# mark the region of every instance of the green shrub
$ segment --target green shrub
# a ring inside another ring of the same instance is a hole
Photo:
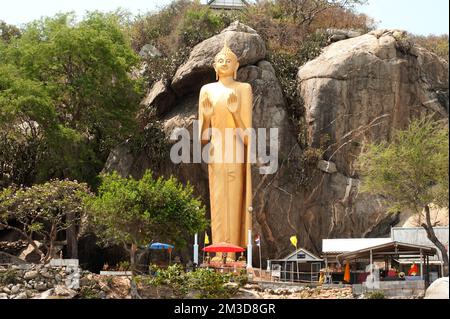
[[[189,273],[189,288],[195,290],[197,290],[201,293],[196,297],[203,298],[226,298],[230,296],[231,291],[224,285],[229,282],[230,282],[231,276],[230,274],[223,274],[216,271],[212,269],[206,269],[200,268],[193,272]]]
[[[374,292],[369,292],[367,295],[367,299],[385,299],[385,293],[382,291],[372,291]]]
[[[150,273],[153,275],[149,277],[138,277],[137,282],[155,287],[160,287],[164,286],[171,289],[175,298],[185,298],[189,292],[197,293],[196,298],[228,298],[236,291],[225,285],[233,280],[241,285],[246,284],[246,275],[243,273],[237,276],[230,274],[223,274],[211,269],[206,269],[200,268],[193,272],[184,272],[181,266],[177,264],[172,265],[165,269],[160,268],[154,265],[150,266]]]
[[[246,270],[245,269],[241,269],[239,273],[240,274],[234,275],[233,274],[233,278],[232,278],[235,282],[239,284],[240,288],[248,283],[248,275]]]
[[[100,299],[100,295],[99,294],[96,290],[91,287],[87,286],[83,287],[82,287],[77,296],[80,299]]]
[[[208,7],[204,6],[193,6],[187,10],[181,22],[178,26],[177,31],[181,44],[191,47],[208,38],[220,32],[225,26],[223,19],[221,17]]]
[[[122,261],[120,262],[119,262],[118,266],[118,270],[121,271],[128,271],[130,268],[130,262],[128,261]]]
[[[18,275],[16,270],[12,269],[8,269],[8,270],[0,272],[0,284],[5,285],[18,283]]]

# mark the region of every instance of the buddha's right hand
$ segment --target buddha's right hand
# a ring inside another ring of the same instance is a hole
[[[213,114],[213,109],[212,102],[211,102],[207,93],[205,93],[202,99],[202,103],[203,115],[205,119],[210,119]]]

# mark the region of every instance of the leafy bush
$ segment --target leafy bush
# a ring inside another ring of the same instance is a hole
[[[195,5],[187,9],[181,22],[178,26],[177,32],[181,41],[180,45],[185,45],[191,47],[221,31],[225,26],[225,24],[221,17],[208,7]]]
[[[93,288],[88,286],[85,286],[81,288],[77,295],[77,298],[82,299],[100,299],[101,297],[97,290]]]
[[[3,285],[14,284],[18,283],[18,274],[16,270],[12,269],[8,269],[5,271],[0,271],[0,284]]]
[[[225,285],[232,281],[237,282],[242,285],[247,282],[247,277],[245,273],[241,273],[238,275],[220,273],[212,269],[208,269],[200,268],[193,272],[184,272],[181,266],[177,264],[169,266],[166,270],[154,265],[150,266],[150,273],[153,275],[149,277],[139,277],[138,282],[155,287],[167,287],[171,289],[174,297],[179,298],[186,297],[188,293],[196,293],[196,298],[227,298],[237,291]]]
[[[231,276],[230,274],[223,274],[216,271],[212,269],[208,269],[200,268],[193,272],[189,273],[189,287],[194,290],[197,290],[201,293],[197,296],[200,298],[224,298],[229,297],[230,291],[225,285],[228,282],[230,282]]]
[[[238,275],[233,275],[233,280],[241,287],[247,284],[248,282],[248,275],[246,270],[245,269],[241,269]]]
[[[374,292],[369,292],[367,295],[367,299],[385,299],[385,293],[382,291],[372,291]]]

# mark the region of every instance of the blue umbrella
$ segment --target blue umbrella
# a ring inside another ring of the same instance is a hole
[[[149,245],[148,248],[158,250],[162,250],[167,249],[167,250],[175,248],[174,247],[174,246],[169,244],[161,243],[153,243]]]
[[[148,246],[149,249],[158,250],[168,250],[169,252],[169,265],[171,262],[171,252],[174,247],[173,245],[162,243],[153,243]]]

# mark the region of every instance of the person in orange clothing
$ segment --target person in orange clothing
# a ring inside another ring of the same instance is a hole
[[[413,263],[409,271],[408,272],[408,276],[417,276],[418,272],[418,268],[416,264],[414,263]]]

